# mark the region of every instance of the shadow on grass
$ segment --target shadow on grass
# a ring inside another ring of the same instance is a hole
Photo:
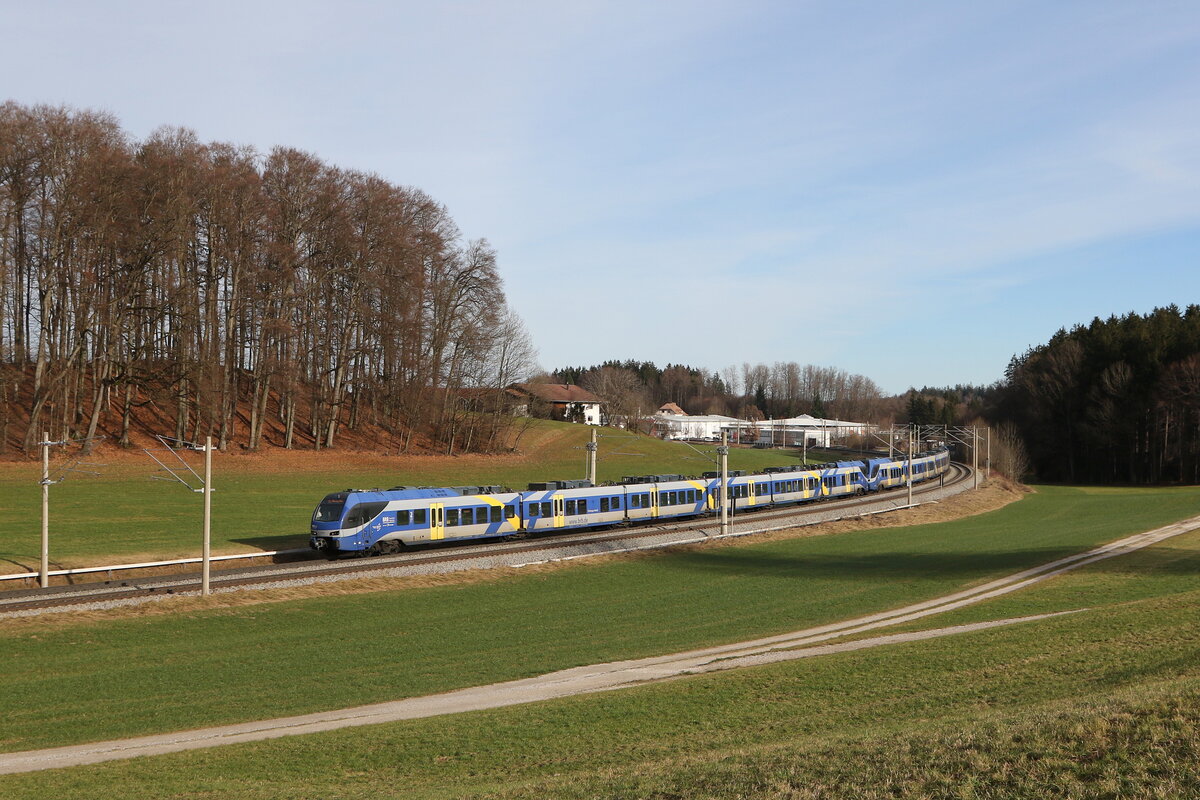
[[[773,555],[730,548],[717,551],[696,551],[679,554],[662,565],[668,568],[734,575],[755,575],[763,577],[860,577],[865,580],[894,579],[940,576],[967,578],[1014,572],[1041,565],[1083,552],[1072,548],[1036,548],[999,552],[953,552],[939,553],[901,552],[858,554],[837,554]],[[1086,568],[1114,574],[1151,574],[1200,575],[1200,552],[1160,546],[1095,562]]]
[[[231,539],[232,542],[267,551],[301,548],[308,547],[309,537],[307,533],[257,537],[246,537]]]

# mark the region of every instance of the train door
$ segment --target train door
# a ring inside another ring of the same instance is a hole
[[[747,506],[752,506],[756,505],[756,499],[757,495],[756,490],[757,483],[752,479],[747,485],[748,487],[748,493]]]
[[[430,540],[440,540],[444,538],[444,504],[435,503],[430,505]]]
[[[651,505],[651,518],[657,518],[660,512],[659,495],[657,488],[652,488],[649,493]]]
[[[552,499],[553,503],[553,512],[554,520],[553,524],[555,528],[559,528],[564,527],[565,523],[564,498],[560,495],[554,495]]]

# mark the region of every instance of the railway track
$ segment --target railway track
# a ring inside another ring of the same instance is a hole
[[[535,563],[666,547],[720,537],[719,518],[711,516],[676,522],[496,541],[483,544],[469,542],[432,547],[412,548],[395,555],[329,561],[318,558],[214,571],[210,583],[214,592],[380,576],[404,576],[501,567],[522,567]],[[55,609],[64,610],[200,592],[200,574],[196,572],[11,591],[0,594],[0,617]],[[730,535],[739,536],[907,508],[907,489],[896,489],[858,498],[819,502],[732,515]],[[913,487],[914,503],[961,490],[972,475],[970,468],[953,463],[944,483],[930,481]]]

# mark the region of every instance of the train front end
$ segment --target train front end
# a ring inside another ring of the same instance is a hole
[[[322,554],[333,555],[343,551],[346,537],[342,529],[342,519],[348,507],[349,491],[343,491],[327,495],[316,508],[313,515],[310,530],[310,548]]]

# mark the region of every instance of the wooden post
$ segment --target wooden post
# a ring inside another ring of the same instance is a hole
[[[727,535],[729,531],[728,498],[728,454],[729,450],[727,438],[727,433],[722,431],[722,443],[718,450],[720,458],[720,498],[721,520],[720,529],[722,535]]]
[[[49,475],[49,432],[45,431],[43,435],[42,448],[42,478],[41,482],[42,492],[41,548],[41,553],[39,573],[39,584],[41,588],[48,588],[49,543],[48,530],[49,498],[49,488],[50,484]]]
[[[210,583],[211,549],[210,544],[212,476],[211,471],[212,449],[212,436],[207,436],[205,450],[205,472],[203,492],[204,500],[203,542],[202,555],[202,596],[207,596],[211,594]]]

